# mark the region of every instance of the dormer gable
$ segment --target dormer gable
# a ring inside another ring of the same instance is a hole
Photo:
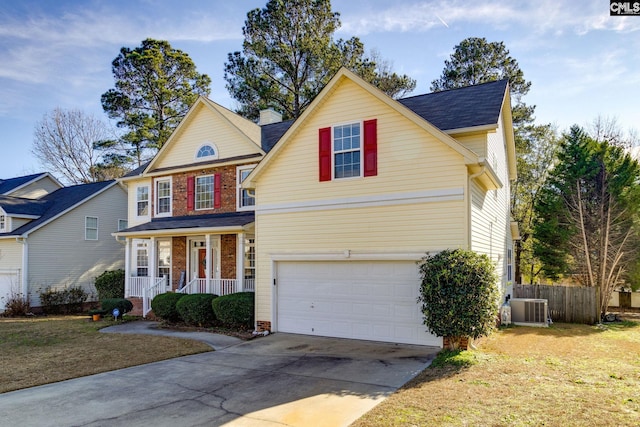
[[[241,162],[250,159],[259,160],[265,153],[260,146],[261,131],[258,125],[203,97],[199,97],[182,121],[159,152],[144,170],[143,174],[154,174],[179,169],[195,168],[207,165]]]
[[[45,172],[6,179],[0,179],[0,195],[4,195],[32,199],[38,199],[63,187],[63,185],[54,177],[50,174]]]

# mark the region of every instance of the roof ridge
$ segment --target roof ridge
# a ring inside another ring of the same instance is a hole
[[[508,79],[504,78],[506,79],[502,79],[486,82],[465,86],[438,91],[428,92],[426,93],[399,98],[398,101],[430,95],[434,95],[461,90],[464,90],[477,87],[491,84],[495,84],[503,82],[508,82]]]

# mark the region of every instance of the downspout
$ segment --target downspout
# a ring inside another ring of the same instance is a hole
[[[467,222],[467,226],[468,250],[472,250],[472,198],[473,196],[471,186],[473,180],[478,177],[482,175],[486,170],[486,166],[482,163],[481,169],[477,172],[468,176],[468,181],[467,185],[468,191],[468,198],[467,209],[468,215]]]
[[[21,282],[22,294],[24,298],[28,298],[28,256],[29,254],[27,237],[20,236],[15,238],[17,242],[22,244],[22,263]]]

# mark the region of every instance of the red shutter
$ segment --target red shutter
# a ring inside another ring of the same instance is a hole
[[[215,174],[214,177],[214,208],[217,209],[221,207],[221,175],[219,174]]]
[[[332,175],[331,170],[332,166],[331,134],[331,127],[319,129],[319,181],[330,181]]]
[[[189,210],[193,210],[194,208],[194,201],[195,183],[195,179],[193,176],[189,176],[188,178],[187,176],[187,209]]]
[[[377,119],[371,119],[373,120],[364,121],[364,142],[363,146],[364,152],[364,177],[377,175]]]

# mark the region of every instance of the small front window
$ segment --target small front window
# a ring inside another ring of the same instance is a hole
[[[85,217],[85,240],[98,240],[98,217]]]
[[[6,216],[4,215],[0,215],[0,231],[6,231]]]
[[[214,199],[213,195],[214,191],[214,179],[212,174],[207,176],[196,177],[195,192],[195,209],[212,209],[214,204]]]
[[[137,206],[137,216],[147,216],[149,213],[148,206],[149,208],[149,187],[147,186],[137,187],[137,200],[136,198]]]
[[[218,154],[216,148],[211,144],[203,144],[198,150],[196,154],[196,159],[213,158],[217,158]]]
[[[256,258],[255,255],[255,237],[249,235],[245,240],[245,246],[244,277],[246,279],[255,279]]]
[[[158,264],[157,277],[167,277],[167,283],[169,283],[170,274],[171,266],[171,241],[166,240],[162,240],[157,242]]]
[[[148,242],[146,241],[134,241],[135,260],[135,264],[134,268],[136,276],[141,277],[147,277],[149,274],[149,265]]]
[[[243,189],[241,186],[242,183],[252,171],[256,165],[252,165],[250,166],[245,166],[237,168],[237,191],[238,209],[240,210],[248,208],[252,208],[255,204],[255,199],[252,195],[247,189]]]
[[[335,126],[333,129],[333,142],[334,168],[334,178],[358,177],[361,176],[361,135],[359,123],[347,124],[349,125]]]
[[[156,215],[161,216],[166,216],[171,214],[171,179],[164,179],[156,181]]]

